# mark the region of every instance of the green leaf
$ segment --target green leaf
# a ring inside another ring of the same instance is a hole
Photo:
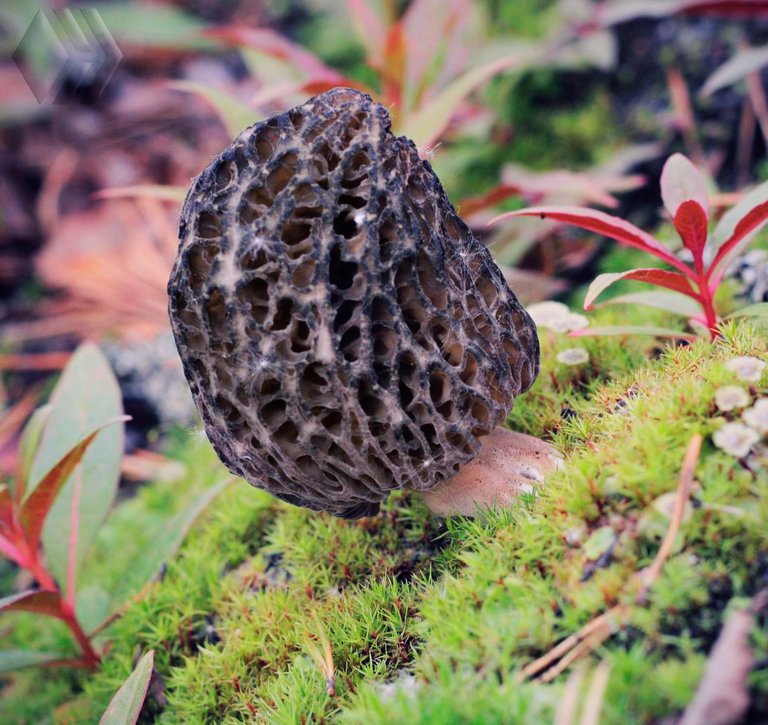
[[[42,479],[61,459],[87,436],[99,431],[77,467],[62,488],[48,515],[43,532],[43,543],[49,568],[60,583],[73,581],[67,575],[70,561],[74,575],[111,507],[116,494],[124,445],[124,425],[110,425],[123,415],[120,390],[108,363],[98,348],[92,344],[83,344],[74,354],[67,365],[50,399],[52,406],[31,471],[29,496]],[[71,551],[70,542],[77,545]]]
[[[108,618],[112,611],[113,599],[110,593],[98,584],[83,584],[82,578],[77,590],[76,610],[77,618],[84,631],[91,632],[95,630]]]
[[[632,280],[644,282],[662,287],[687,295],[695,294],[686,277],[676,272],[655,268],[636,269],[618,273],[605,273],[598,276],[590,285],[584,301],[584,310],[590,309],[595,299],[605,290],[619,280]]]
[[[21,669],[43,665],[63,659],[64,655],[57,653],[53,653],[13,649],[11,650],[0,650],[0,673],[6,673],[16,671]]]
[[[87,7],[95,8],[112,35],[118,40],[132,45],[176,49],[216,49],[219,44],[203,35],[205,24],[195,16],[168,3],[150,3],[118,0],[117,2],[99,3],[88,3]]]
[[[740,81],[751,73],[759,70],[768,65],[768,46],[756,48],[748,48],[738,52],[717,68],[713,74],[706,81],[700,92],[702,98],[709,96],[721,89]]]
[[[114,602],[119,603],[139,591],[161,571],[163,564],[173,558],[194,524],[214,500],[233,482],[234,478],[228,478],[209,489],[186,508],[180,511],[166,522],[153,538],[149,540],[145,548],[133,557],[128,570],[121,572],[115,572],[115,584],[112,593]],[[101,582],[104,586],[108,586],[107,582]]]
[[[606,336],[639,335],[649,335],[682,339],[695,339],[695,335],[672,329],[654,326],[615,325],[617,326],[607,326],[583,328],[569,333],[569,337]]]
[[[741,317],[768,317],[768,303],[757,303],[752,305],[746,306],[727,315],[726,318]]]
[[[101,199],[128,198],[149,198],[163,201],[176,202],[180,203],[184,201],[187,191],[186,187],[166,185],[140,184],[130,186],[106,188],[94,193],[94,198]]]
[[[691,200],[698,202],[707,218],[709,217],[709,203],[706,180],[703,175],[693,163],[684,154],[674,153],[665,163],[661,176],[661,193],[664,205],[670,216],[674,219],[680,206],[686,201]]]
[[[20,510],[20,519],[30,548],[36,550],[40,542],[40,536],[46,520],[57,498],[68,479],[80,463],[87,449],[96,438],[99,431],[95,431],[82,440],[59,461],[52,468],[43,479],[23,501]]]
[[[642,305],[662,310],[688,318],[693,317],[700,314],[701,310],[697,302],[685,295],[673,291],[660,290],[654,291],[631,293],[611,298],[593,307],[598,308],[609,305],[619,304]]]
[[[502,72],[512,69],[521,69],[529,65],[538,56],[529,48],[522,48],[517,52],[489,62],[468,71],[456,79],[434,97],[425,103],[413,114],[406,121],[397,132],[413,140],[417,147],[422,148],[432,146],[442,134],[452,119],[462,101],[471,93],[488,80]]]
[[[584,544],[583,548],[584,552],[588,559],[593,560],[597,560],[611,548],[616,540],[616,535],[612,528],[607,526],[596,529]]]
[[[154,653],[152,649],[143,656],[132,673],[115,694],[99,721],[100,725],[135,725],[139,717],[148,689],[153,669]]]
[[[737,204],[732,207],[724,214],[711,235],[713,250],[719,249],[725,241],[732,237],[739,222],[748,215],[751,210],[768,200],[768,180],[744,195]]]
[[[15,500],[19,501],[23,498],[34,458],[39,446],[42,433],[52,409],[52,405],[46,405],[35,410],[24,428],[19,444],[18,462],[15,480],[9,480],[9,487]]]
[[[21,611],[57,617],[61,617],[60,600],[59,592],[38,590],[33,590],[16,594],[0,599],[0,612],[4,612]]]
[[[205,101],[219,116],[226,127],[230,136],[236,137],[245,129],[259,120],[259,115],[256,110],[229,92],[192,81],[174,81],[168,84],[171,88],[181,91],[195,94]]]

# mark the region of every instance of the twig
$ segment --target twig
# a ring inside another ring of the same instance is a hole
[[[637,604],[644,604],[649,590],[660,574],[664,564],[674,547],[675,540],[679,531],[692,488],[695,467],[698,460],[703,439],[701,434],[696,434],[691,441],[685,456],[678,483],[674,507],[667,532],[653,562],[640,576],[643,582],[642,587],[637,597]]]
[[[758,122],[765,145],[768,149],[768,103],[762,83],[762,81],[758,73],[754,72],[748,75],[746,79],[746,85],[749,99]]]
[[[551,682],[577,660],[589,654],[599,647],[615,630],[610,623],[626,613],[626,606],[620,605],[613,608],[600,617],[600,627],[594,631],[569,652],[558,662],[540,676],[536,681],[543,683]]]
[[[584,664],[576,667],[571,675],[568,679],[556,710],[555,716],[554,725],[574,725],[578,707],[579,697],[586,672]]]
[[[606,661],[602,661],[598,665],[595,671],[581,718],[580,725],[598,725],[600,720],[600,715],[611,668],[610,664]]]
[[[684,139],[685,144],[694,163],[698,166],[705,166],[705,156],[697,133],[697,129],[687,84],[679,68],[672,66],[667,69],[667,80],[671,101],[679,127]]]
[[[627,604],[619,604],[606,612],[597,616],[578,631],[568,637],[544,655],[522,669],[519,675],[520,680],[538,676],[537,682],[549,682],[563,672],[570,664],[593,651],[614,632],[612,624],[618,620],[620,628],[630,610]],[[700,452],[703,438],[700,434],[695,434],[691,440],[684,458],[678,481],[675,505],[668,530],[653,562],[647,569],[637,575],[642,584],[636,600],[638,605],[644,605],[649,590],[660,574],[666,560],[672,551],[692,488],[694,471]]]
[[[702,677],[694,697],[686,709],[679,725],[729,725],[741,722],[749,707],[750,699],[747,683],[747,678],[755,659],[749,645],[749,635],[755,623],[754,618],[768,603],[768,589],[764,589],[756,595],[746,609],[732,613],[722,629],[711,651]]]

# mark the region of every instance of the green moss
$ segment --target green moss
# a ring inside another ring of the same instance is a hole
[[[413,494],[394,494],[378,517],[349,522],[286,506],[239,482],[219,498],[157,584],[105,633],[105,665],[95,676],[57,671],[39,688],[37,672],[15,678],[2,704],[8,722],[43,722],[54,706],[76,696],[77,722],[94,721],[144,650],[155,649],[157,676],[145,717],[165,723],[316,722],[551,722],[567,673],[550,685],[518,682],[520,669],[614,604],[629,605],[628,621],[588,661],[605,660],[611,668],[603,705],[604,722],[643,722],[674,715],[689,701],[728,608],[744,602],[763,584],[768,568],[768,480],[763,470],[756,477],[711,443],[711,435],[725,420],[712,403],[717,387],[734,382],[723,362],[737,353],[767,357],[766,341],[747,325],[729,325],[721,342],[666,347],[652,338],[573,338],[541,330],[542,373],[531,391],[518,401],[509,419],[510,426],[551,440],[567,455],[567,466],[538,491],[507,510],[490,511],[480,519],[437,520]],[[132,534],[140,547],[163,510],[176,511],[224,473],[202,440],[181,438],[175,448],[191,473],[181,484],[148,486],[115,517],[111,533],[103,539],[100,563],[123,567],[133,556],[127,542]],[[634,575],[653,560],[669,522],[656,506],[659,497],[674,491],[687,444],[695,432],[705,435],[692,506],[674,550],[643,607],[635,604]],[[67,648],[67,634],[60,628],[21,617],[14,619],[13,642]],[[596,312],[593,323],[674,325],[674,319],[660,311],[615,306]],[[307,644],[326,635],[331,643],[335,673],[334,695]],[[556,362],[558,351],[583,344],[590,361],[576,367]],[[768,703],[768,679],[759,672],[751,679],[756,706]],[[765,621],[753,636],[758,649],[768,641]]]
[[[349,722],[521,722],[550,720],[564,679],[551,685],[517,684],[517,671],[594,617],[619,602],[631,603],[629,621],[591,659],[605,659],[612,666],[604,704],[605,722],[644,722],[676,713],[690,698],[730,600],[750,597],[760,585],[767,562],[768,484],[763,473],[757,478],[711,444],[709,436],[722,422],[712,402],[716,387],[733,381],[723,362],[734,354],[766,355],[765,342],[744,326],[731,328],[725,341],[661,349],[653,339],[585,338],[591,361],[577,368],[556,363],[556,351],[575,344],[567,336],[543,334],[543,375],[510,415],[512,426],[552,439],[568,456],[566,470],[553,476],[541,490],[508,510],[490,512],[481,520],[455,519],[441,525],[412,495],[394,495],[379,516],[351,523],[278,504],[240,484],[216,504],[207,523],[193,534],[161,583],[110,630],[111,649],[101,673],[85,682],[85,700],[97,713],[128,673],[137,652],[154,647],[166,702],[159,721],[235,723],[255,718],[278,723],[341,720]],[[686,446],[696,431],[707,437],[696,475],[700,484],[676,549],[644,606],[634,605],[633,575],[651,562],[668,523],[653,502],[674,489]],[[328,695],[325,679],[305,644],[323,629],[332,643],[336,694]],[[635,321],[644,311],[601,311],[601,322]],[[766,678],[754,678],[755,697],[766,699]],[[665,314],[649,311],[653,323],[660,324]]]

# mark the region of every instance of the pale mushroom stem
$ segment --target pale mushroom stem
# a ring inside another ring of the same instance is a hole
[[[547,474],[563,465],[561,456],[551,445],[535,437],[515,432],[502,427],[498,427],[482,439],[482,449],[475,459],[464,465],[456,475],[431,489],[420,492],[431,511],[440,516],[460,515],[473,516],[479,512],[492,506],[509,506],[520,493],[531,492],[535,486],[543,481]]]

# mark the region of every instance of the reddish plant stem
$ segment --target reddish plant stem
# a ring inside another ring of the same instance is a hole
[[[93,647],[90,639],[81,626],[77,619],[74,602],[71,603],[64,598],[54,578],[40,560],[39,550],[34,550],[29,547],[21,531],[16,543],[22,555],[23,561],[19,563],[32,574],[43,590],[55,592],[58,598],[58,605],[59,611],[56,615],[67,625],[83,654],[82,664],[90,669],[95,668],[101,661],[99,654]]]
[[[720,336],[718,328],[718,317],[714,305],[713,294],[714,290],[710,290],[706,274],[703,270],[698,276],[699,295],[701,304],[705,315],[707,326],[713,341]]]
[[[69,628],[81,649],[88,668],[93,669],[102,661],[99,655],[93,647],[89,638],[80,625],[78,621],[73,607],[65,600],[60,595],[60,607],[62,619]]]

